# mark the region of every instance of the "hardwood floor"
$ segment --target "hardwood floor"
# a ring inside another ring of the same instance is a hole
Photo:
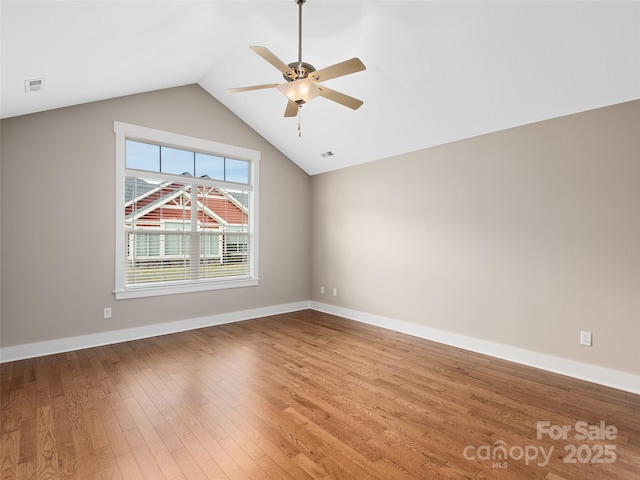
[[[640,396],[552,374],[313,311],[305,311],[1,365],[1,479],[246,479],[430,479],[443,478],[580,480],[585,479],[640,479]],[[608,438],[576,439],[584,429]],[[565,425],[571,427],[565,438],[551,438]],[[548,423],[538,439],[537,422]],[[491,458],[502,451],[503,458]]]

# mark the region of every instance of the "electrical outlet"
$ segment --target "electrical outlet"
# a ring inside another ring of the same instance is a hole
[[[586,346],[592,346],[592,334],[591,332],[581,331],[580,334],[580,344]]]
[[[108,308],[104,308],[104,319],[108,319],[112,317],[112,309],[107,307]]]
[[[333,288],[333,296],[337,296],[337,288]]]
[[[326,287],[322,286],[320,288],[320,293],[324,295],[325,293],[325,288]]]

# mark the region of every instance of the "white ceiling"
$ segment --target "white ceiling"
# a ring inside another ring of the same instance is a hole
[[[366,71],[327,81],[327,86],[365,101],[356,112],[320,97],[302,108],[302,138],[297,135],[297,118],[283,118],[286,98],[275,89],[228,94],[226,88],[284,81],[279,72],[247,47],[251,45],[266,46],[287,64],[297,59],[297,6],[294,0],[258,1],[0,1],[1,30],[1,117],[5,118],[87,102],[192,83],[198,83],[309,174],[315,174],[533,122],[640,98],[640,1],[356,1],[308,0],[303,8],[303,60],[319,69],[356,56],[368,67]],[[24,81],[44,77],[46,87],[40,92],[25,94]],[[321,152],[334,151],[333,157],[321,158]]]

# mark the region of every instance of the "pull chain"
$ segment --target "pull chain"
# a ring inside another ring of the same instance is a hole
[[[298,132],[298,136],[301,137],[301,112],[302,106],[299,106],[298,111],[298,127],[297,125]]]

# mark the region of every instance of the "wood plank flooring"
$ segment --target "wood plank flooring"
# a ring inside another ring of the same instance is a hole
[[[272,480],[339,479],[528,479],[563,480],[640,478],[640,396],[560,376],[313,311],[304,311],[1,365],[1,479],[143,479],[147,480],[246,479]],[[607,438],[577,439],[582,425],[584,421],[594,436],[602,423],[618,430]],[[571,426],[564,439],[537,432],[537,422],[548,422],[548,432],[557,434],[564,425]]]

